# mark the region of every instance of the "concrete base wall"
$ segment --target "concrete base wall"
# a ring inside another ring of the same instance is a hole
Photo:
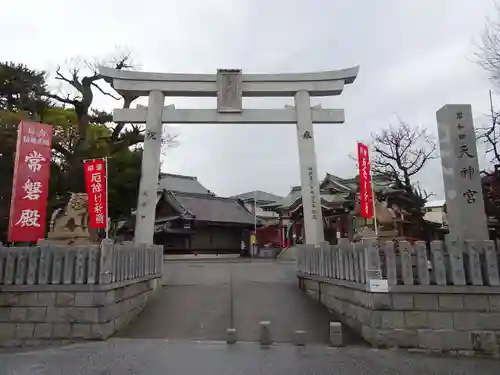
[[[258,252],[258,255],[256,255],[256,258],[275,259],[277,258],[279,251],[279,249],[269,248],[260,248]]]
[[[0,347],[43,345],[45,343],[65,343],[80,340],[102,340],[108,338],[125,325],[136,315],[140,312],[160,284],[160,279],[156,277],[146,277],[138,280],[102,285],[42,285],[4,286],[0,294]]]
[[[305,278],[299,278],[299,285],[307,294],[340,315],[343,322],[353,328],[366,340],[377,347],[419,348],[426,351],[447,352],[466,355],[479,354],[500,357],[500,288],[490,287],[439,287],[427,286],[424,293],[418,293],[419,286],[408,287],[400,286],[398,291],[391,291],[387,293],[372,293],[366,291],[363,284],[340,280],[327,280],[319,277],[309,276]],[[463,293],[468,288],[470,293]]]
[[[291,247],[283,250],[282,250],[278,256],[278,259],[283,260],[291,261],[295,261],[297,258],[297,254],[298,252],[296,247]]]

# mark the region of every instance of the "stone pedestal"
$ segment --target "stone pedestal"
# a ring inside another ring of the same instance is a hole
[[[89,228],[88,202],[86,193],[71,193],[71,197],[66,207],[55,211],[52,215],[48,236],[48,240],[61,244],[76,245],[86,245],[95,243],[98,239],[97,233]]]

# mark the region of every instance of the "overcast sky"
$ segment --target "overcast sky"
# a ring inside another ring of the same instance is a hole
[[[72,56],[105,56],[118,47],[129,49],[143,71],[201,73],[215,73],[217,68],[240,68],[246,73],[304,72],[340,69],[360,64],[360,73],[354,84],[347,86],[342,96],[317,100],[326,108],[345,108],[346,122],[341,125],[314,125],[319,178],[327,172],[347,178],[356,174],[355,165],[347,155],[356,151],[356,140],[370,140],[370,133],[397,121],[396,115],[408,122],[423,125],[436,133],[435,112],[445,103],[471,103],[476,118],[481,119],[488,110],[488,91],[491,86],[484,72],[473,62],[474,40],[478,40],[487,17],[495,15],[493,0],[388,0],[366,1],[337,0],[143,0],[139,2],[130,0],[33,0],[11,1],[3,0],[0,39],[0,59],[22,62],[33,68],[50,70]],[[163,171],[196,176],[209,189],[220,195],[229,195],[258,189],[285,196],[292,185],[300,184],[295,126],[291,125],[179,125],[175,130],[180,133],[180,146],[167,152]],[[441,197],[443,193],[440,163],[435,161],[420,176],[421,184]],[[246,107],[281,107],[293,100],[244,99]],[[172,100],[177,106],[215,108],[215,99]],[[111,100],[100,98],[97,105],[110,111],[116,104]]]

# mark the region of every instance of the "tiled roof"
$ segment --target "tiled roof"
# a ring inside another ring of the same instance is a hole
[[[291,205],[298,199],[301,197],[301,186],[293,186],[291,189],[290,193],[285,197],[277,201],[277,202],[266,205],[261,206],[263,207],[287,207]]]
[[[424,207],[428,208],[439,207],[441,208],[442,207],[446,204],[446,200],[444,199],[440,200],[429,201],[425,203]]]
[[[393,182],[388,180],[385,176],[381,175],[373,175],[372,180],[374,187],[375,192],[386,193],[399,191],[393,187]],[[332,181],[334,184],[347,187],[355,192],[358,188],[359,184],[359,175],[352,178],[343,178],[327,173],[324,182],[327,180]]]
[[[273,194],[258,190],[255,191],[253,191],[236,195],[235,197],[240,199],[244,201],[249,200],[254,201],[254,197],[258,202],[276,202],[284,198]]]
[[[195,216],[195,220],[203,221],[248,224],[253,224],[255,218],[239,203],[236,198],[226,198],[213,196],[204,194],[200,194],[173,192],[167,192],[166,196],[167,200],[171,199],[185,210],[180,214],[191,214]]]
[[[159,190],[164,190],[176,192],[194,193],[203,194],[208,194],[211,192],[203,186],[197,179],[196,177],[188,176],[166,173],[160,173],[159,184]]]
[[[346,179],[327,173],[324,180],[320,183],[320,185],[327,182],[331,182],[340,192],[346,192],[346,193],[354,191],[357,189],[357,181],[354,179]]]
[[[321,198],[330,202],[340,202],[345,201],[346,195],[357,192],[359,181],[358,175],[352,178],[343,178],[327,173],[326,174],[325,178],[319,182],[320,186],[329,183],[335,187],[335,190],[338,190],[338,194],[330,194],[326,192],[321,192]],[[297,200],[301,198],[301,185],[293,187],[287,196],[277,202],[262,206],[269,209],[289,207]],[[391,187],[391,183],[381,176],[374,176],[374,187],[377,192],[386,193],[396,191]]]

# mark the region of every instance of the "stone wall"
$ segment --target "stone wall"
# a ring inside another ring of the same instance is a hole
[[[419,293],[414,286],[413,290],[403,286],[397,290],[392,290],[388,293],[375,293],[364,290],[354,283],[346,282],[340,283],[336,280],[325,280],[311,275],[301,281],[302,288],[310,296],[338,314],[343,322],[353,328],[366,340],[377,347],[417,348],[430,351],[453,352],[460,354],[478,353],[500,357],[500,288],[491,288],[477,287],[474,291],[452,286],[442,288],[429,286],[426,293]]]
[[[13,346],[36,345],[51,342],[68,342],[78,340],[106,339],[130,321],[145,305],[160,285],[162,268],[162,246],[125,244],[119,245],[105,241],[99,246],[57,246],[49,242],[42,243],[40,247],[0,247],[0,346]]]
[[[428,248],[423,241],[412,244],[405,241],[380,244],[374,241],[352,244],[343,241],[337,246],[324,245],[318,246],[303,245],[298,247],[297,261],[299,285],[306,293],[340,315],[343,322],[357,331],[369,342],[378,347],[396,347],[415,348],[421,350],[470,354],[477,353],[500,357],[500,287],[498,263],[500,255],[493,241],[460,241],[454,236],[449,236],[446,242],[433,241]]]
[[[0,346],[20,346],[59,342],[69,342],[77,340],[100,340],[108,338],[125,325],[141,310],[152,296],[160,281],[155,277],[144,277],[143,279],[91,287],[87,285],[76,286],[56,285],[20,287],[14,286],[4,288],[0,295]]]

